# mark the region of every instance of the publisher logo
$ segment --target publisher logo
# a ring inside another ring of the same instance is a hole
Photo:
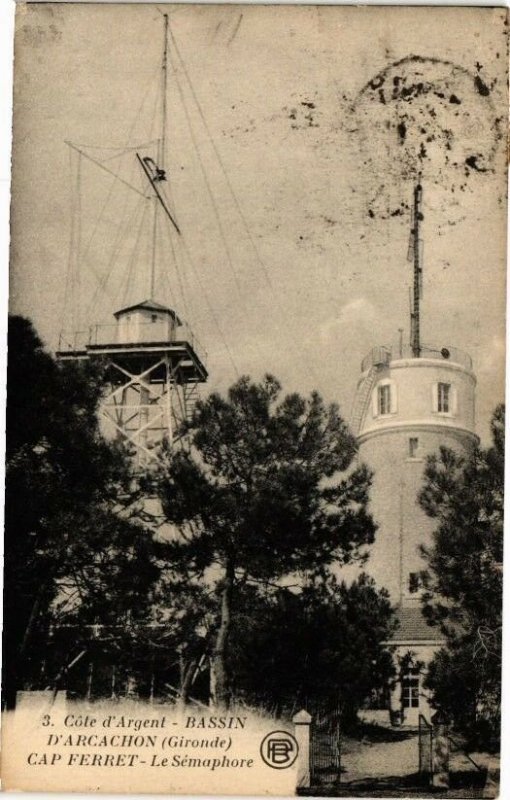
[[[298,744],[295,738],[288,731],[277,730],[266,735],[262,742],[260,750],[261,756],[264,762],[269,766],[276,769],[283,769],[288,768],[294,764],[298,754]]]

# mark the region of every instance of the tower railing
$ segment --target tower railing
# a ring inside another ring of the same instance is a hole
[[[88,330],[69,333],[65,332],[61,334],[58,348],[59,352],[85,351],[88,347],[124,345],[134,347],[164,344],[169,345],[179,342],[185,342],[189,344],[204,365],[207,360],[207,353],[187,323],[183,322],[170,333],[157,323],[138,323],[132,330],[132,339],[117,323],[91,325]]]
[[[361,364],[361,371],[364,372],[375,366],[381,366],[388,365],[390,361],[402,359],[412,359],[417,357],[413,355],[413,348],[409,345],[399,345],[373,347],[365,357]],[[421,345],[421,359],[435,359],[460,365],[472,371],[472,359],[466,352],[454,347],[446,346],[437,347],[429,345]]]

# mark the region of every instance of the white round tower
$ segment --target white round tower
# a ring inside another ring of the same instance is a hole
[[[401,605],[416,605],[420,594],[419,573],[426,567],[418,548],[430,543],[434,522],[425,515],[418,503],[418,495],[422,486],[426,455],[438,452],[441,445],[465,453],[476,443],[475,424],[475,392],[476,380],[469,355],[451,347],[433,348],[421,347],[419,357],[413,354],[412,347],[375,347],[362,362],[362,373],[358,383],[353,422],[358,436],[360,459],[371,467],[374,473],[371,495],[371,511],[379,527],[366,567],[378,584],[389,591],[392,602]]]
[[[430,697],[424,682],[427,666],[443,642],[442,630],[427,625],[421,610],[421,574],[428,566],[421,554],[421,548],[430,546],[436,521],[427,517],[417,501],[423,485],[426,457],[444,447],[467,454],[477,442],[475,427],[475,377],[470,356],[460,350],[446,346],[434,347],[423,345],[421,337],[421,303],[423,291],[423,243],[420,234],[422,220],[422,187],[419,182],[414,186],[408,259],[412,264],[412,278],[409,347],[376,347],[363,359],[353,412],[352,424],[358,439],[360,459],[374,472],[370,498],[371,511],[378,527],[365,569],[380,586],[389,592],[391,602],[397,607],[397,627],[387,644],[390,648],[396,672],[387,689],[386,702],[392,724],[418,725],[420,716],[431,717]]]

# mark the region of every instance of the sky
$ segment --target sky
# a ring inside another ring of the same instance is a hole
[[[362,359],[372,346],[409,338],[409,288],[413,276],[407,257],[413,187],[419,179],[423,186],[423,342],[435,346],[459,347],[471,354],[477,378],[477,431],[486,443],[492,409],[504,398],[506,195],[504,121],[507,115],[505,9],[367,7],[165,6],[170,22],[165,155],[169,203],[182,231],[181,237],[159,216],[156,233],[156,300],[169,304],[187,321],[208,353],[209,389],[223,391],[242,373],[258,379],[267,371],[279,377],[285,391],[309,392],[315,388],[349,417]],[[18,8],[15,53],[14,128],[10,310],[30,317],[49,348],[57,349],[61,330],[113,323],[113,311],[148,297],[152,239],[152,204],[138,194],[145,189],[136,154],[156,156],[152,141],[160,137],[163,16],[157,6],[37,4]],[[88,159],[92,157],[137,189],[132,190]]]

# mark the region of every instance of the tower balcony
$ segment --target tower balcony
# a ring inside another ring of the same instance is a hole
[[[68,360],[85,359],[107,355],[123,361],[135,358],[139,359],[143,356],[151,358],[158,353],[176,354],[180,356],[186,354],[193,363],[198,375],[198,380],[205,380],[207,376],[206,366],[207,353],[186,323],[180,323],[178,327],[169,331],[155,330],[155,326],[150,323],[137,323],[135,337],[126,336],[125,331],[119,330],[119,324],[92,325],[86,330],[61,335],[57,355],[60,361]]]
[[[361,372],[364,373],[372,367],[377,367],[388,366],[392,361],[407,359],[417,359],[410,345],[399,345],[373,347],[361,362]],[[439,347],[428,345],[422,345],[420,358],[425,359],[433,359],[459,365],[472,372],[473,365],[471,357],[466,352],[454,347],[446,346]]]
[[[166,346],[182,342],[188,343],[203,363],[207,362],[207,353],[187,323],[181,322],[178,328],[167,332],[156,330],[154,324],[149,323],[138,323],[136,330],[136,336],[126,336],[117,323],[109,324],[101,324],[90,326],[85,330],[72,332],[63,332],[60,337],[58,350],[62,355],[66,353],[102,348],[121,348],[153,347],[162,344]]]

